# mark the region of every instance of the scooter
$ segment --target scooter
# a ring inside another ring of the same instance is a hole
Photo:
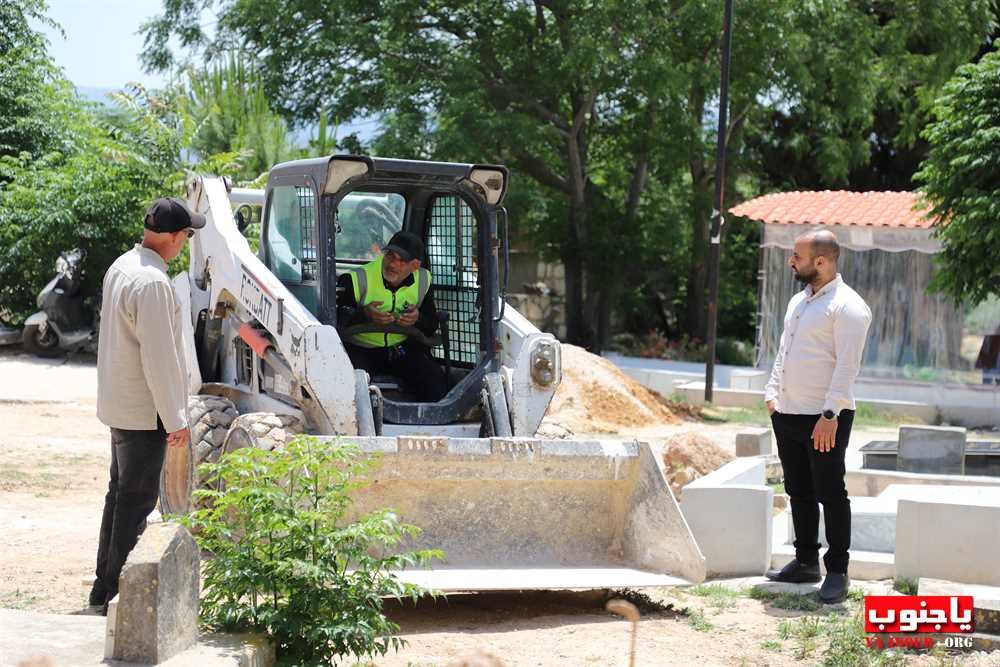
[[[93,313],[85,306],[81,286],[81,273],[85,252],[81,249],[74,249],[60,254],[55,266],[57,274],[42,290],[37,297],[37,304],[40,310],[28,318],[23,325],[22,343],[24,350],[40,357],[54,357],[66,352],[76,351],[97,339],[99,309]]]

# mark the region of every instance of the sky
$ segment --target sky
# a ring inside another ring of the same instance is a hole
[[[143,44],[143,37],[139,33],[140,25],[147,19],[162,13],[162,0],[48,0],[47,16],[57,22],[62,28],[65,36],[55,29],[39,24],[35,24],[48,38],[50,55],[83,97],[96,101],[104,101],[107,92],[121,89],[129,82],[138,82],[149,88],[155,88],[167,83],[163,74],[147,74],[142,71],[139,57]],[[361,118],[338,126],[337,137],[356,132],[363,142],[370,140],[378,126],[378,120]],[[301,144],[313,133],[313,128],[305,128],[295,135]],[[212,18],[209,14],[205,20],[211,22]]]
[[[138,55],[142,49],[143,39],[138,32],[142,21],[163,12],[160,0],[48,0],[48,16],[62,26],[66,38],[53,29],[39,25],[49,40],[49,51],[57,65],[63,68],[66,76],[76,87],[120,89],[130,81],[137,81],[149,87],[157,87],[165,82],[164,76],[143,73]]]

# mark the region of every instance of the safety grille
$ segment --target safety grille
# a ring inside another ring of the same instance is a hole
[[[432,292],[437,310],[449,312],[449,340],[451,357],[456,366],[474,367],[480,359],[480,312],[477,247],[477,224],[471,208],[455,195],[438,195],[431,206],[427,248],[428,260],[432,274]],[[444,359],[443,345],[431,351],[436,358]]]
[[[311,188],[298,186],[295,191],[298,203],[301,238],[302,281],[317,280],[317,228],[315,216],[315,197]]]

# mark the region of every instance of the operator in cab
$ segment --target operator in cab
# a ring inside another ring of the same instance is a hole
[[[421,266],[424,255],[424,243],[415,233],[400,231],[393,235],[379,257],[340,276],[338,280],[338,323],[343,331],[360,324],[387,326],[415,327],[427,337],[433,336],[438,326],[438,317],[430,289],[432,273]],[[415,392],[418,402],[436,402],[447,393],[447,384],[443,369],[431,356],[428,346],[402,333],[371,331],[344,336],[345,347],[354,368],[365,370],[372,377],[378,374],[390,374],[398,377]]]

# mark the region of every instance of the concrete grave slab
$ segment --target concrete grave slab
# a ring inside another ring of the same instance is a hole
[[[883,498],[851,497],[851,550],[870,551],[884,553],[893,553],[895,546],[896,500],[892,498]],[[820,504],[819,540],[823,548],[828,547],[825,534],[825,525],[823,508]],[[787,512],[787,543],[792,544],[796,538],[789,508]]]
[[[907,426],[899,427],[897,462],[897,470],[907,472],[942,474],[964,474],[965,466],[966,428],[956,427],[926,426]]]
[[[770,428],[748,428],[740,430],[736,435],[735,444],[735,453],[737,457],[760,456],[770,456],[772,453],[772,437]]]
[[[970,505],[940,501],[903,500],[898,501],[895,560],[898,575],[903,578],[916,580],[922,577],[943,579],[964,583],[1000,586],[1000,531],[996,530],[1000,522],[1000,506]]]

